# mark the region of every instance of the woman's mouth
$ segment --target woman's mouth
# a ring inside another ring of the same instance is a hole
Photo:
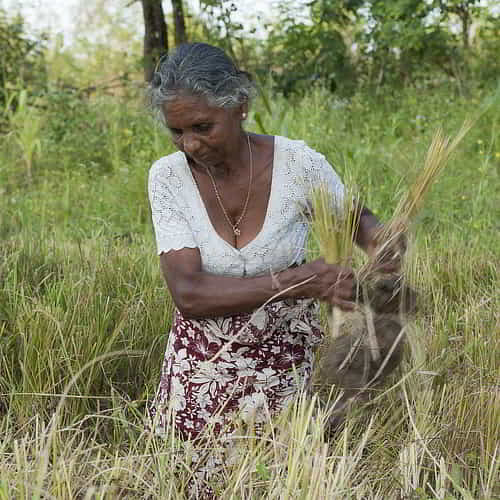
[[[207,167],[213,166],[213,160],[208,156],[199,156],[187,155],[189,159],[193,162],[198,165],[206,168]]]

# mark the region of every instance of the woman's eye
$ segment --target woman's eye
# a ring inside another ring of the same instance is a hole
[[[182,135],[182,131],[180,129],[170,128],[170,132],[174,137],[178,137]]]
[[[198,132],[205,133],[203,132],[208,132],[211,128],[211,124],[207,123],[202,123],[194,126],[193,129]]]

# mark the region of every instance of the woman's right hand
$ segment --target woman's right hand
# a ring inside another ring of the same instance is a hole
[[[297,289],[297,295],[318,299],[347,311],[353,310],[355,306],[356,288],[355,275],[351,268],[344,267],[337,265],[327,264],[322,257],[316,260],[302,265],[297,268],[300,274],[299,279],[305,280],[312,277],[309,281]]]

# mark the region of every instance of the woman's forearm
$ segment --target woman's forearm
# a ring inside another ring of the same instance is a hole
[[[301,296],[301,283],[312,276],[299,267],[284,270],[274,275],[268,275],[250,278],[227,277],[214,275],[200,271],[189,276],[184,283],[177,286],[177,297],[174,297],[174,301],[182,314],[187,318],[202,318],[222,316],[240,313],[250,312],[261,306],[268,301]]]

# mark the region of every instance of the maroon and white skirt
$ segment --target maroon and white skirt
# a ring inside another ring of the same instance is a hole
[[[153,429],[160,434],[167,433],[169,426],[173,424],[180,437],[187,440],[195,440],[208,425],[217,436],[230,432],[235,416],[245,422],[261,423],[286,407],[301,388],[308,383],[313,369],[314,347],[321,342],[323,335],[318,318],[318,304],[310,299],[287,299],[263,306],[254,312],[210,319],[188,320],[176,311],[167,346],[158,391],[150,409]]]

